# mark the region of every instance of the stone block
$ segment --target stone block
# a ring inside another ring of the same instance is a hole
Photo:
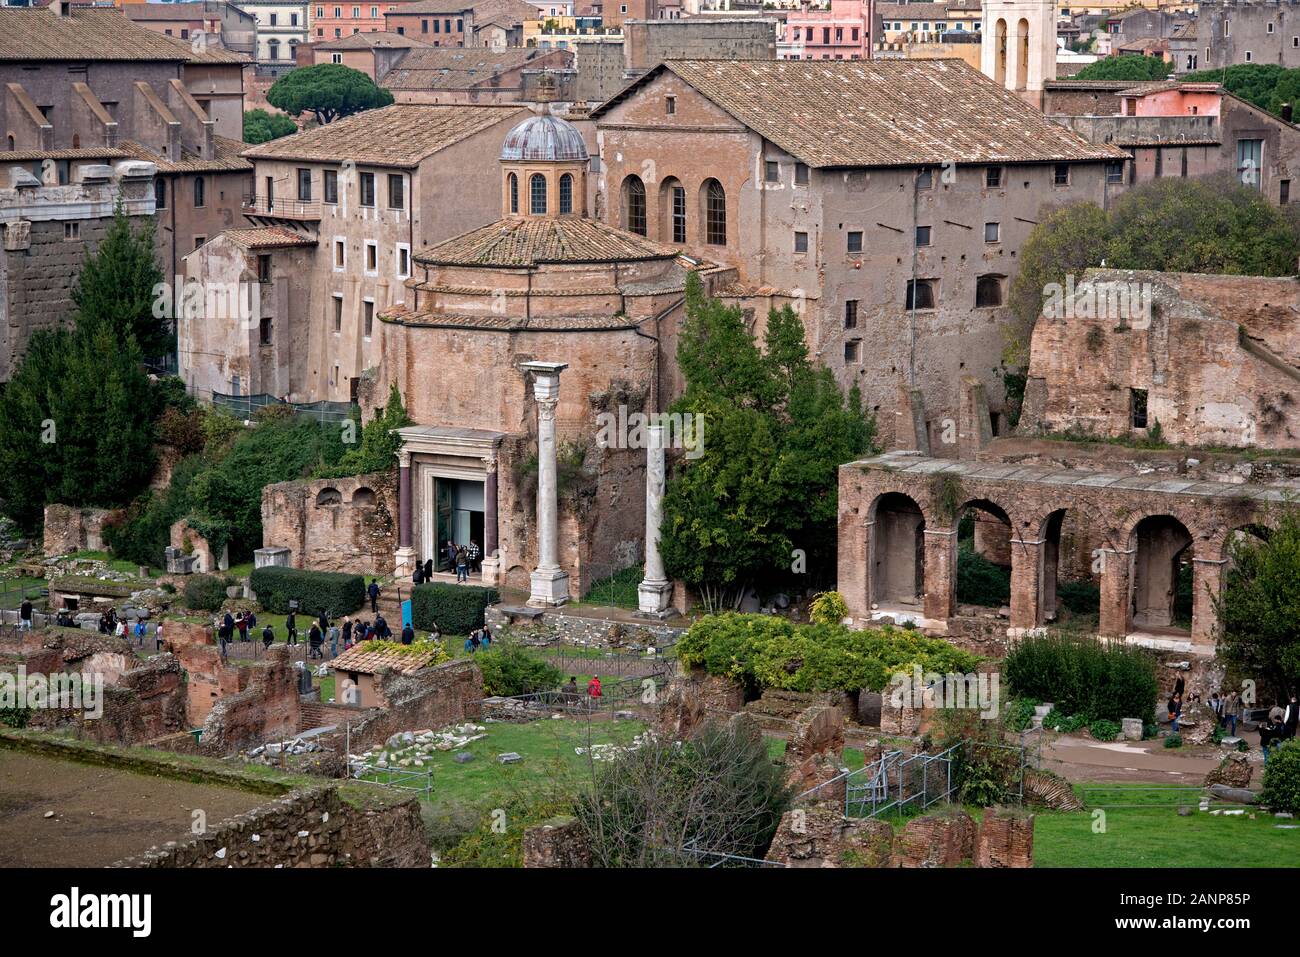
[[[1135,718],[1122,718],[1121,723],[1122,730],[1121,734],[1122,740],[1133,741],[1138,741],[1142,740],[1143,732],[1143,723],[1141,719]]]

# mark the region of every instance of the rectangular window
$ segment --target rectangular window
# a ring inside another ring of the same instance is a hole
[[[334,270],[341,270],[345,268],[346,264],[346,248],[345,241],[340,238],[336,238],[334,242]]]
[[[156,209],[160,210],[165,209],[167,204],[166,191],[166,180],[160,177],[156,177],[154,181],[155,203]]]
[[[801,231],[796,231],[794,235],[794,251],[798,254],[807,253],[808,249],[808,236],[807,232]]]
[[[64,236],[65,240],[75,240],[80,238],[80,223],[75,221],[64,222]]]
[[[373,208],[375,205],[375,174],[364,172],[359,174],[360,195],[359,206]]]
[[[1001,188],[1002,184],[1002,167],[987,167],[985,174],[985,184],[986,188],[994,189]]]
[[[674,243],[684,244],[686,240],[686,195],[685,188],[681,186],[674,186],[671,193],[672,205],[671,217],[672,239]]]
[[[844,329],[856,329],[858,321],[858,312],[859,300],[846,300],[844,312]]]
[[[367,339],[371,338],[373,329],[374,311],[374,302],[366,299],[363,303],[363,336]]]
[[[909,310],[914,309],[920,310],[933,309],[936,301],[934,280],[924,279],[913,281],[909,280],[906,287],[904,308]]]
[[[272,257],[268,254],[262,254],[257,256],[258,274],[258,282],[265,284],[271,282],[272,274]]]
[[[927,247],[931,245],[931,236],[932,226],[916,226],[916,245],[919,247]]]
[[[1068,186],[1070,181],[1069,176],[1070,168],[1068,164],[1062,163],[1054,164],[1053,175],[1053,180],[1054,186],[1063,187]]]
[[[986,243],[996,243],[1000,242],[1000,223],[996,222],[986,222],[984,229],[984,239]]]
[[[298,192],[298,200],[308,202],[312,200],[312,177],[310,168],[300,168],[297,170]]]
[[[206,199],[205,190],[206,184],[204,176],[197,176],[194,181],[194,204],[195,208],[202,208],[206,206]]]
[[[933,187],[933,172],[929,169],[922,169],[918,171],[916,183],[918,189],[929,189]]]
[[[1146,429],[1148,425],[1148,393],[1146,389],[1130,389],[1131,425],[1132,429]]]
[[[845,343],[844,348],[844,357],[846,363],[856,363],[860,361],[861,347],[860,340],[853,340]]]
[[[676,96],[665,96],[665,113],[668,115],[673,115],[676,111]]]
[[[795,185],[808,185],[809,181],[809,167],[800,161],[795,164],[794,177],[794,181]]]
[[[1285,205],[1289,203],[1290,179],[1282,179],[1279,184],[1279,205]]]
[[[397,244],[396,250],[397,277],[402,280],[410,277],[410,249],[408,245],[404,244]]]
[[[265,316],[260,319],[259,326],[259,343],[264,346],[272,344],[272,331],[273,321],[271,317]]]
[[[1106,163],[1106,182],[1109,184],[1123,184],[1123,163],[1118,161]]]
[[[378,248],[377,241],[365,241],[365,270],[367,273],[374,274],[378,272]]]
[[[337,334],[341,332],[343,315],[343,298],[341,294],[333,294],[333,331]]]
[[[1263,141],[1259,139],[1238,139],[1237,144],[1237,166],[1239,181],[1244,185],[1258,189],[1260,185],[1262,164],[1262,151]]]
[[[858,253],[862,251],[863,235],[862,231],[850,231],[847,235],[847,253]]]
[[[1154,150],[1154,175],[1157,179],[1163,175],[1163,152],[1158,146]]]
[[[338,175],[336,170],[332,170],[326,169],[323,174],[324,184],[324,202],[328,204],[338,204]]]
[[[765,161],[765,181],[772,183],[779,182],[779,163],[776,161]]]
[[[405,208],[404,190],[404,177],[400,174],[388,174],[388,205],[390,209],[396,209],[400,210]]]

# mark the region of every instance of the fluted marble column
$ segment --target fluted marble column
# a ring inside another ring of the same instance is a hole
[[[661,618],[668,609],[671,601],[672,584],[667,578],[659,548],[660,527],[662,522],[662,502],[665,486],[665,459],[664,444],[665,426],[661,422],[647,426],[645,558],[644,577],[638,588],[639,614]]]
[[[482,567],[482,580],[484,585],[497,586],[500,580],[501,559],[499,551],[498,506],[498,477],[496,456],[494,454],[483,458],[485,469],[484,496],[484,535]]]
[[[538,454],[537,521],[538,564],[531,576],[531,594],[528,604],[542,607],[561,605],[568,600],[568,575],[558,564],[558,501],[555,415],[559,398],[560,373],[567,367],[566,363],[540,362],[525,362],[520,367],[533,373],[534,397],[538,404]]]
[[[398,508],[398,548],[395,554],[395,574],[402,576],[412,571],[416,556],[412,541],[413,509],[411,475],[411,456],[407,450],[403,449],[398,452],[399,459]]]

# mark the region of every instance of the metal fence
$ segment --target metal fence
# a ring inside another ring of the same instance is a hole
[[[941,753],[933,755],[920,753],[908,755],[900,751],[885,752],[879,759],[848,775],[845,779],[845,817],[875,817],[887,812],[902,814],[924,810],[933,804],[950,799],[954,789],[954,762],[962,745],[958,744]]]
[[[654,679],[629,678],[603,685],[601,697],[592,697],[583,690],[575,693],[561,690],[549,690],[511,696],[496,696],[482,699],[482,716],[507,721],[529,721],[555,714],[610,719],[617,717],[619,712],[631,712],[643,706],[654,706],[654,698],[645,682]]]
[[[568,675],[580,675],[597,674],[603,678],[611,676],[620,680],[627,678],[643,678],[666,679],[671,677],[675,666],[674,659],[667,658],[657,646],[654,654],[640,654],[633,652],[613,652],[573,645],[554,645],[529,649]]]
[[[354,780],[416,792],[424,801],[431,801],[433,792],[433,775],[432,768],[413,768],[393,767],[382,765],[368,765],[365,772]],[[349,768],[350,773],[355,769]]]
[[[314,417],[322,424],[337,424],[359,416],[359,406],[352,403],[329,401],[321,401],[310,403],[290,403],[269,394],[234,395],[212,392],[212,405],[226,410],[238,418],[249,419],[260,409],[270,406],[289,406],[296,414]]]

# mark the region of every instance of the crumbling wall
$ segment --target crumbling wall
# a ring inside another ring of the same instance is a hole
[[[263,546],[289,548],[291,567],[314,570],[354,572],[359,569],[384,573],[392,571],[396,544],[396,520],[398,505],[395,473],[372,473],[359,476],[277,483],[264,488],[262,498]]]
[[[251,668],[251,679],[243,690],[220,698],[216,701],[203,724],[202,746],[207,753],[228,754],[277,736],[297,734],[300,721],[300,706],[297,672],[286,647],[273,647],[268,651],[265,663]]]
[[[1033,843],[1034,815],[1013,808],[990,808],[985,811],[979,826],[973,863],[978,867],[1017,868],[1031,868],[1033,864]]]
[[[100,550],[104,548],[103,529],[106,518],[112,514],[110,510],[93,508],[81,508],[59,504],[45,506],[44,514],[43,553],[48,557],[66,555],[84,550]]]
[[[379,676],[384,699],[389,703],[387,707],[368,710],[358,723],[352,725],[348,733],[348,741],[354,753],[385,741],[394,734],[415,729],[438,728],[453,724],[476,720],[480,717],[483,694],[482,673],[472,661],[462,659],[424,669],[411,675],[401,675],[391,672]],[[344,732],[340,730],[331,734],[332,746],[343,747]]]

